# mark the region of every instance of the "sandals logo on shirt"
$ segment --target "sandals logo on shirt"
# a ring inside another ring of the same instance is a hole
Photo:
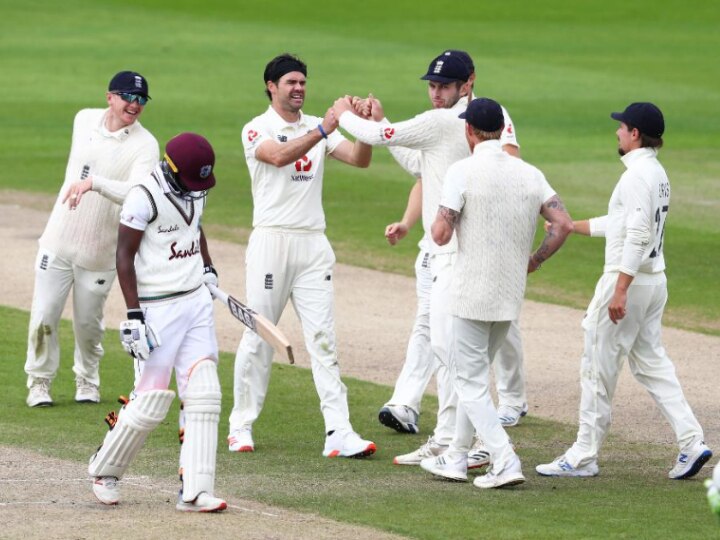
[[[307,172],[311,171],[313,164],[312,160],[306,155],[294,163],[295,170],[300,173],[303,172]],[[314,179],[314,174],[291,174],[291,180],[295,182],[306,182],[310,181]]]
[[[200,243],[193,241],[189,249],[176,249],[178,242],[173,242],[170,248],[171,254],[167,260],[182,259],[195,256],[200,254]]]

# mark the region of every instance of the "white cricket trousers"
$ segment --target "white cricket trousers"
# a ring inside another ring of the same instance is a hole
[[[503,343],[511,323],[507,321],[481,321],[452,317],[452,339],[449,360],[453,385],[458,397],[457,421],[454,435],[449,452],[466,454],[470,449],[474,433],[478,435],[490,452],[492,463],[498,465],[498,470],[502,469],[502,464],[514,453],[509,439],[499,420],[490,392],[490,364]]]
[[[429,252],[421,249],[415,263],[417,307],[415,320],[408,343],[404,364],[396,382],[393,394],[387,405],[405,405],[419,414],[421,409],[421,401],[426,388],[437,366],[430,342],[430,299],[432,287],[432,274],[430,269]]]
[[[453,380],[446,368],[448,355],[453,343],[449,337],[453,331],[453,318],[447,311],[451,292],[452,270],[456,255],[454,253],[431,256],[432,276],[430,310],[430,325],[432,349],[437,363],[438,409],[437,423],[434,432],[434,439],[440,444],[449,444],[455,433],[457,398],[454,394]],[[525,381],[521,335],[518,320],[510,321],[510,326],[505,335],[496,354],[490,359],[494,370],[499,405],[521,407],[526,401]]]
[[[291,231],[258,227],[251,234],[246,252],[246,285],[247,305],[276,324],[290,299],[302,325],[306,348],[310,354],[312,372],[327,432],[335,430],[351,430],[347,400],[347,388],[341,380],[336,350],[336,339],[334,325],[334,291],[332,279],[335,255],[324,233]],[[234,405],[230,418],[230,432],[252,425],[262,410],[269,382],[273,352],[272,348],[254,332],[246,329],[237,351],[234,375]]]
[[[26,385],[30,386],[35,378],[54,379],[60,363],[60,351],[58,337],[58,327],[71,287],[73,291],[73,327],[75,342],[73,372],[96,386],[100,386],[99,364],[103,354],[102,340],[104,335],[103,309],[116,274],[115,270],[91,271],[80,267],[40,247],[35,262],[35,280],[29,328],[25,371],[29,377]]]
[[[174,369],[179,398],[183,401],[191,369],[199,360],[208,359],[218,362],[218,348],[214,323],[213,308],[213,301],[208,289],[204,285],[186,295],[167,300],[141,302],[146,322],[153,327],[160,339],[161,345],[154,349],[146,361],[135,361],[135,384],[134,393],[137,394],[151,390],[168,389]]]
[[[584,331],[584,350],[581,362],[581,401],[577,440],[565,455],[572,466],[580,466],[597,459],[599,450],[607,435],[611,422],[611,404],[625,356],[635,378],[650,394],[673,430],[681,450],[697,438],[703,438],[703,432],[684,396],[673,365],[661,342],[661,321],[667,297],[667,284],[665,274],[637,274],[628,291],[625,317],[615,325],[609,320],[608,306],[613,296],[618,276],[618,272],[606,272],[600,279],[582,324]]]

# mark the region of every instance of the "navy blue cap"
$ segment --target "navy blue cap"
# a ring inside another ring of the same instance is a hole
[[[504,126],[504,117],[502,109],[499,103],[489,98],[483,98],[472,99],[465,112],[459,114],[459,118],[465,119],[470,125],[477,129],[487,132],[494,132],[500,129]]]
[[[114,76],[109,83],[108,90],[114,93],[123,93],[136,94],[150,98],[148,91],[148,85],[146,80],[143,76],[136,72],[130,71],[121,71]]]
[[[456,56],[442,54],[431,61],[427,73],[420,80],[428,80],[443,83],[448,83],[458,81],[464,82],[467,81],[471,73],[464,61]]]
[[[653,104],[648,102],[637,102],[631,104],[622,112],[613,112],[610,116],[614,119],[636,128],[642,133],[648,136],[656,138],[661,138],[665,129],[664,117],[659,108]]]
[[[459,58],[466,66],[470,74],[475,73],[475,68],[474,63],[470,55],[466,51],[460,50],[446,50],[441,56],[451,56]]]

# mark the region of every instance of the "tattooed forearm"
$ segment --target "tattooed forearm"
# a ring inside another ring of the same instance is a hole
[[[549,258],[558,250],[572,230],[572,221],[563,204],[559,197],[556,195],[546,201],[542,206],[541,213],[548,221],[549,225],[546,229],[546,234],[540,246],[531,256],[531,267],[529,271],[532,271],[540,266],[543,262]]]
[[[440,205],[438,213],[453,229],[455,227],[460,216],[460,213],[456,211],[446,207]]]
[[[549,209],[554,209],[565,212],[566,211],[563,203],[560,198],[556,195],[555,195],[545,202],[543,206]]]

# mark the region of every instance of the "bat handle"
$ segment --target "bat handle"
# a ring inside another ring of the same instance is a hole
[[[210,283],[205,284],[209,290],[211,294],[214,298],[219,300],[225,304],[228,304],[229,295],[220,289],[216,286]]]

